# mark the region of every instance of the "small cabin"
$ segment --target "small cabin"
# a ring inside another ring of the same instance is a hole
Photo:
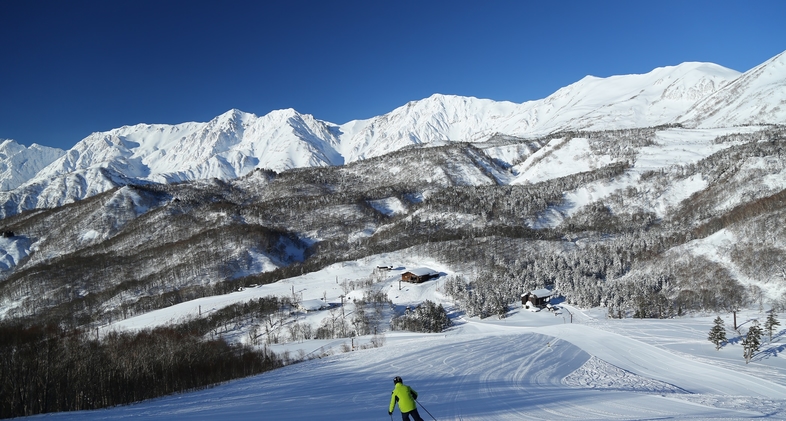
[[[540,308],[545,307],[548,302],[553,294],[552,290],[545,288],[542,289],[534,290],[521,295],[522,305],[528,308],[535,307]]]
[[[401,278],[402,281],[414,283],[421,283],[440,276],[438,272],[426,267],[422,267],[420,268],[416,268],[402,273]]]
[[[298,303],[298,308],[303,311],[308,312],[312,311],[316,311],[328,308],[330,306],[326,302],[319,299],[315,299],[311,300],[304,300]]]

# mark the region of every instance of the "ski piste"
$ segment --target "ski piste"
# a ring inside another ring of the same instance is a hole
[[[358,420],[384,419],[391,393],[391,378],[398,374],[419,393],[418,401],[439,421],[452,420],[474,421],[489,420],[555,419],[610,420],[657,419],[786,419],[786,365],[781,357],[766,353],[746,366],[739,345],[725,346],[718,351],[706,337],[715,316],[657,320],[640,319],[608,320],[602,311],[571,308],[575,323],[547,311],[535,313],[516,308],[505,319],[456,318],[453,328],[440,334],[388,333],[383,346],[336,354],[291,365],[255,377],[238,380],[208,389],[100,411],[48,414],[46,420],[120,421],[131,417],[149,420],[181,421],[227,419],[246,421],[265,419],[299,420],[326,419]],[[758,317],[758,310],[737,313],[739,321]],[[401,419],[397,409],[392,419]],[[771,343],[777,349],[782,343]]]

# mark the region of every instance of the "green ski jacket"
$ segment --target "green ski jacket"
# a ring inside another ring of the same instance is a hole
[[[396,401],[398,401],[399,409],[402,413],[410,412],[416,409],[416,404],[415,399],[417,399],[417,391],[402,383],[397,383],[392,393],[391,399],[389,407],[389,412],[393,412]]]

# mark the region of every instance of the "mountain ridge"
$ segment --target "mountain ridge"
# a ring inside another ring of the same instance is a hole
[[[714,92],[695,104],[682,118],[682,122],[691,127],[705,128],[710,127],[747,125],[769,123],[782,123],[786,118],[786,76],[786,52],[783,52],[745,73],[731,83]]]
[[[645,74],[602,77],[587,76],[543,99],[521,103],[439,94],[405,104],[383,115],[364,120],[355,120],[339,125],[291,109],[275,110],[263,116],[232,109],[204,123],[190,122],[173,125],[143,123],[91,134],[46,166],[23,173],[1,173],[0,200],[5,201],[0,218],[36,208],[69,203],[115,186],[96,168],[106,168],[132,183],[170,183],[212,178],[227,180],[240,177],[260,167],[278,172],[295,168],[340,165],[389,153],[407,146],[449,142],[483,142],[495,135],[535,137],[568,130],[602,130],[657,126],[665,124],[684,124],[694,127],[718,127],[758,123],[776,123],[786,119],[786,89],[782,89],[786,79],[783,53],[742,74],[712,63],[691,62],[657,68]],[[716,109],[733,101],[741,111],[724,114]],[[739,115],[758,106],[765,109],[752,118]]]

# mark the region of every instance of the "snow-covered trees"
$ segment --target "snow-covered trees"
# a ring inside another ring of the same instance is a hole
[[[469,282],[462,276],[454,277],[447,280],[444,287],[446,294],[454,298],[467,315],[471,317],[477,316],[483,318],[494,316],[501,318],[507,313],[509,306],[514,298],[511,293],[512,279],[501,276],[499,273],[483,272]]]
[[[406,330],[420,332],[440,332],[449,327],[451,323],[446,311],[441,304],[438,305],[428,299],[408,313],[397,317],[393,319],[391,325],[393,329],[400,330]]]
[[[352,319],[352,323],[355,329],[357,335],[377,334],[385,330],[385,326],[382,326],[384,312],[391,307],[392,303],[385,293],[378,291],[365,291],[363,299],[355,301],[355,310]]]
[[[752,325],[743,339],[741,343],[743,347],[743,353],[746,363],[749,363],[757,351],[760,349],[762,336],[763,333],[758,321],[753,321]]]
[[[345,316],[341,309],[336,307],[337,308],[331,308],[327,317],[323,319],[321,325],[317,328],[315,336],[316,339],[323,339],[346,338],[351,336],[350,333],[352,331],[350,321]]]
[[[719,350],[723,344],[727,342],[725,327],[723,319],[719,316],[715,318],[713,327],[711,329],[708,336],[708,340],[714,344],[717,350]]]
[[[207,295],[227,293],[245,285],[261,284],[319,269],[337,262],[422,244],[429,254],[473,264],[484,279],[472,283],[472,298],[478,314],[499,315],[527,289],[550,286],[570,303],[585,307],[607,304],[613,317],[669,317],[692,311],[724,310],[746,301],[745,290],[723,266],[694,257],[694,261],[681,261],[663,252],[722,229],[732,229],[737,238],[728,257],[751,279],[768,279],[775,264],[784,260],[782,204],[786,194],[750,181],[783,173],[786,129],[777,125],[760,132],[748,132],[717,141],[726,147],[694,164],[660,168],[642,175],[636,183],[567,213],[566,194],[625,176],[643,146],[655,146],[660,128],[560,133],[537,139],[497,138],[492,142],[523,150],[560,138],[587,138],[593,155],[613,158],[599,160],[592,170],[527,184],[507,184],[493,178],[511,168],[486,156],[482,144],[458,143],[428,148],[415,147],[348,165],[270,173],[257,172],[238,180],[127,187],[121,190],[138,201],[118,200],[120,189],[69,205],[3,220],[8,229],[36,240],[35,252],[10,271],[0,273],[0,299],[22,303],[8,310],[9,318],[43,314],[78,325],[103,323]],[[708,187],[660,215],[652,209],[676,183],[685,183],[699,176]],[[389,214],[368,204],[384,199],[401,203],[401,209]],[[400,168],[426,168],[440,177],[422,177],[421,173]],[[549,229],[549,214],[564,222]],[[468,173],[485,175],[467,179]]]

